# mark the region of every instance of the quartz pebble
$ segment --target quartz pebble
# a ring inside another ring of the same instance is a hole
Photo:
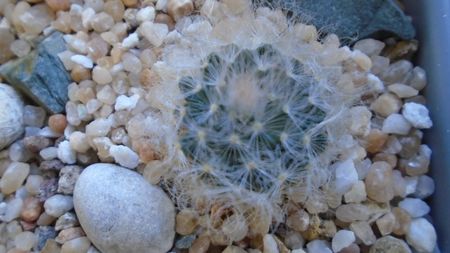
[[[407,135],[409,132],[411,128],[411,124],[410,123],[404,116],[400,114],[395,113],[390,115],[385,119],[383,123],[382,130],[385,133],[390,134]]]
[[[112,78],[111,74],[108,70],[104,68],[99,66],[95,66],[93,69],[92,74],[92,79],[99,84],[106,84],[112,82],[113,79]]]
[[[41,184],[44,180],[42,176],[40,175],[29,175],[27,178],[26,182],[25,187],[30,194],[35,195],[39,193],[40,186]]]
[[[390,212],[389,212],[377,220],[376,219],[376,224],[382,236],[390,234],[393,230],[396,222],[394,214],[393,214]]]
[[[277,243],[273,236],[269,234],[266,234],[263,239],[263,253],[279,253],[279,252],[278,248]]]
[[[43,149],[51,145],[53,143],[49,139],[42,136],[28,136],[30,137],[25,137],[23,140],[24,146],[30,151],[34,153],[38,153],[39,152]]]
[[[87,237],[81,237],[74,239],[64,243],[61,248],[61,253],[87,253],[91,243]]]
[[[386,236],[378,239],[377,240],[371,248],[370,247],[369,253],[411,253],[411,251],[409,247],[406,243],[406,242],[397,238],[390,236]]]
[[[72,55],[70,59],[75,63],[80,65],[84,67],[89,69],[93,68],[93,62],[90,58],[83,55]]]
[[[7,146],[16,140],[22,134],[24,130],[23,117],[24,107],[23,102],[21,98],[17,92],[11,87],[5,84],[0,83],[0,108],[3,108],[0,111],[0,150]]]
[[[79,223],[77,218],[75,214],[70,212],[67,212],[59,217],[56,221],[55,224],[55,230],[57,231],[66,229],[74,227],[78,225],[79,225]]]
[[[368,175],[365,179],[366,189],[368,197],[378,202],[384,203],[390,201],[394,196],[394,184],[392,174],[392,168],[388,163],[384,162],[376,162],[371,165]]]
[[[362,221],[367,220],[368,220],[370,216],[370,212],[369,208],[364,205],[360,204],[346,204],[338,207],[336,211],[336,218],[344,222]]]
[[[246,253],[248,252],[243,249],[239,247],[231,245],[232,246],[228,246],[224,251],[223,249],[222,253]]]
[[[132,169],[137,167],[139,163],[139,156],[131,149],[126,146],[120,145],[113,145],[109,150],[110,153],[117,163],[125,167]]]
[[[68,241],[85,236],[85,234],[81,227],[74,227],[66,229],[65,229],[59,232],[58,236],[55,239],[55,241],[61,244],[63,244]]]
[[[51,160],[57,158],[57,156],[58,148],[54,147],[47,147],[49,148],[45,148],[40,151],[39,154],[42,158],[42,159],[47,160]]]
[[[350,119],[348,123],[349,124],[350,132],[354,135],[365,136],[369,134],[370,128],[370,120],[372,116],[372,114],[366,106],[355,106],[357,107],[353,107],[349,110],[350,118]]]
[[[430,120],[428,109],[423,105],[417,103],[411,102],[409,102],[404,104],[403,108],[402,113],[406,120],[407,120],[415,127],[420,129],[424,129],[431,128],[433,124],[432,123],[431,118]]]
[[[306,245],[308,252],[327,253],[332,253],[332,251],[329,246],[328,242],[327,242],[323,240],[313,240]]]
[[[306,231],[308,228],[310,219],[309,215],[305,210],[301,209],[290,215],[288,217],[286,221],[286,225],[296,231],[301,231],[299,232]]]
[[[352,186],[351,190],[344,194],[344,198],[346,203],[359,203],[365,201],[367,197],[364,181],[358,181]]]
[[[341,194],[345,193],[351,189],[354,184],[358,181],[358,175],[353,162],[350,158],[338,164],[335,171],[335,189],[336,193]]]
[[[28,231],[24,231],[16,235],[14,241],[17,248],[24,251],[28,251],[32,249],[30,248],[33,248],[37,242],[37,239],[34,233]]]
[[[34,106],[27,105],[24,107],[23,120],[24,124],[28,126],[42,127],[44,123],[46,115],[46,113],[44,109],[43,108]]]
[[[379,55],[385,46],[385,43],[381,41],[369,38],[357,41],[353,47],[354,50],[358,50],[369,56]]]
[[[201,236],[195,240],[192,245],[189,249],[189,253],[206,253],[210,246],[211,242],[211,241],[208,236]]]
[[[404,84],[398,83],[396,83],[388,86],[388,90],[395,94],[400,98],[407,98],[415,96],[419,95],[418,94],[418,90],[415,89],[410,86]]]
[[[176,216],[176,232],[179,234],[184,235],[188,235],[194,232],[194,230],[196,227],[198,223],[198,215],[195,211],[188,209],[182,209]]]
[[[140,97],[138,94],[135,94],[134,96],[128,97],[124,95],[121,95],[117,97],[115,105],[115,109],[116,111],[121,110],[131,110],[135,108]]]
[[[412,194],[416,197],[423,199],[424,199],[430,196],[434,193],[435,188],[435,184],[433,179],[430,177],[426,175],[421,175],[418,179],[418,181],[414,191],[412,191],[410,192],[415,194]]]
[[[6,203],[6,209],[2,215],[0,215],[0,220],[6,222],[10,222],[19,217],[22,209],[23,204],[23,200],[19,198],[15,198]]]
[[[165,253],[172,247],[175,231],[175,210],[174,205],[161,189],[148,183],[142,176],[137,173],[112,164],[92,164],[84,170],[77,181],[74,192],[74,200],[76,213],[82,227],[91,241],[103,252],[113,253],[126,252],[135,253],[146,252]],[[121,245],[120,249],[115,245]],[[105,231],[105,227],[110,228]]]
[[[76,155],[75,151],[71,148],[70,142],[66,140],[58,144],[58,158],[63,162],[67,164],[74,164],[76,161]]]
[[[8,167],[4,173],[0,180],[0,188],[2,193],[6,195],[10,194],[16,191],[23,183],[27,177],[30,171],[30,165],[25,163],[17,162],[12,162]]]
[[[80,131],[75,131],[70,135],[69,139],[71,147],[71,148],[77,152],[84,153],[90,149],[90,144],[89,146],[88,140],[85,133],[79,132]]]
[[[427,81],[426,74],[425,70],[418,66],[416,66],[412,71],[411,78],[410,78],[408,83],[407,84],[415,89],[420,91],[421,90],[424,88],[425,88]]]
[[[338,252],[347,247],[351,245],[356,240],[355,236],[353,232],[348,230],[339,230],[334,236],[332,240],[332,248],[334,252]]]
[[[144,21],[139,28],[139,30],[140,34],[148,40],[153,46],[157,47],[161,46],[164,40],[168,33],[168,27],[166,24],[154,23],[148,21]]]
[[[410,198],[406,198],[399,202],[399,207],[403,209],[413,218],[418,218],[423,216],[429,213],[430,209],[430,208],[427,203],[421,200],[422,199]]]
[[[38,198],[32,197],[27,197],[23,202],[23,204],[20,216],[24,221],[29,222],[33,222],[37,220],[42,212],[42,204]]]
[[[370,109],[377,113],[379,115],[383,117],[386,117],[394,113],[396,113],[400,111],[402,104],[401,100],[395,95],[390,93],[385,93],[380,96],[371,104]]]
[[[427,220],[423,218],[419,218],[411,221],[410,226],[406,234],[406,239],[409,244],[415,249],[420,252],[432,252],[436,245],[437,237],[436,232],[432,224],[427,221]]]
[[[62,215],[73,208],[73,200],[71,196],[66,196],[58,194],[47,199],[44,204],[45,212],[50,215],[54,217],[58,217]]]
[[[361,240],[364,245],[372,245],[376,240],[376,238],[369,223],[365,221],[359,221],[350,224],[350,228],[354,233],[359,240]]]

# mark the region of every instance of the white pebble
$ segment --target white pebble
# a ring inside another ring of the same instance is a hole
[[[335,189],[336,193],[343,194],[349,191],[352,187],[358,180],[358,175],[356,169],[352,160],[350,159],[346,159],[348,160],[342,162],[337,165],[335,172]]]
[[[51,138],[57,138],[61,136],[62,136],[62,134],[54,131],[47,126],[43,128],[39,131],[38,135],[41,136]]]
[[[164,40],[168,33],[169,32],[168,27],[166,24],[154,23],[148,21],[144,21],[139,28],[139,30],[140,34],[146,38],[153,46],[157,47],[161,46]]]
[[[411,221],[410,226],[406,234],[406,239],[409,244],[419,252],[433,252],[436,245],[437,237],[436,232],[432,224],[427,221],[427,220],[423,218],[419,218]]]
[[[405,187],[405,195],[407,196],[416,192],[416,190],[418,183],[418,177],[416,176],[410,177],[406,176],[408,177],[404,177]]]
[[[334,252],[338,252],[347,247],[351,245],[356,240],[355,236],[353,232],[348,230],[339,230],[334,236],[332,240],[332,248]]]
[[[1,217],[0,215],[0,220],[6,222],[10,222],[20,216],[20,213],[23,206],[23,200],[20,198],[15,198],[13,199],[7,203],[5,211],[3,215]]]
[[[72,149],[69,141],[65,140],[58,145],[58,158],[63,162],[67,164],[74,164],[76,161],[76,152]]]
[[[155,18],[156,12],[155,14],[155,10],[152,6],[148,6],[148,7],[143,8],[139,10],[136,16],[137,21],[140,23],[144,22],[145,21],[151,21],[153,22]]]
[[[90,137],[99,137],[106,136],[109,132],[111,128],[112,124],[111,120],[102,118],[98,118],[90,123],[86,126],[86,135]]]
[[[278,247],[276,241],[271,234],[266,234],[263,239],[263,245],[264,253],[279,253]]]
[[[385,88],[383,83],[376,75],[369,73],[367,76],[368,82],[368,86],[374,91],[379,93],[383,92]]]
[[[77,152],[84,153],[89,150],[90,146],[87,140],[86,134],[83,133],[78,131],[76,131],[72,133],[69,138],[71,147]]]
[[[426,175],[421,175],[418,180],[418,182],[414,195],[415,196],[422,199],[426,198],[433,194],[435,190],[435,185],[434,180],[430,177]]]
[[[25,231],[16,235],[14,239],[15,244],[17,248],[24,251],[28,251],[32,249],[30,248],[33,248],[37,242],[37,238],[35,234],[29,231]]]
[[[111,147],[109,151],[111,156],[115,159],[116,162],[122,166],[132,169],[137,167],[139,163],[139,156],[132,150],[126,146],[120,145],[116,145]]]
[[[75,63],[80,65],[84,67],[89,69],[93,68],[93,61],[89,57],[82,55],[72,55],[70,59]]]
[[[398,203],[399,207],[405,210],[411,217],[416,218],[422,217],[430,212],[430,208],[427,203],[426,203],[420,199],[414,198],[406,198]]]
[[[94,17],[96,13],[95,10],[89,7],[85,9],[84,9],[81,15],[82,21],[82,23],[83,27],[89,29],[91,26],[91,22]]]
[[[155,7],[156,7],[156,10],[160,11],[167,12],[167,7],[168,1],[166,0],[158,0]]]
[[[47,199],[44,204],[44,208],[46,213],[54,217],[58,217],[69,211],[73,208],[73,200],[71,196],[67,196],[59,194],[57,194]]]
[[[404,116],[400,114],[395,113],[390,115],[385,119],[383,123],[382,130],[385,133],[392,134],[407,135],[409,132],[411,128],[411,124],[406,120]]]
[[[433,124],[429,116],[429,112],[428,110],[424,105],[412,102],[409,102],[404,104],[402,113],[405,118],[415,127],[421,129],[431,128]]]
[[[29,194],[36,195],[38,194],[40,190],[40,186],[44,179],[42,176],[38,175],[29,175],[26,181],[25,187]]]
[[[418,90],[417,90],[410,86],[404,84],[398,83],[396,83],[388,86],[388,90],[392,92],[401,98],[407,98],[412,97],[418,95]]]
[[[139,41],[139,38],[137,33],[136,32],[131,34],[122,41],[122,46],[126,48],[133,48],[138,45]]]
[[[333,253],[331,249],[329,247],[329,243],[323,240],[313,240],[306,245],[307,247],[308,252],[313,253]]]
[[[1,192],[6,195],[10,194],[14,192],[21,187],[24,181],[27,177],[30,171],[30,165],[25,163],[17,162],[13,162],[8,166],[6,170],[3,174],[0,180],[0,184]]]
[[[128,97],[124,95],[121,95],[116,99],[115,108],[116,111],[121,110],[131,110],[135,108],[137,103],[139,100],[140,96],[137,94],[134,95],[130,97]]]
[[[44,160],[51,160],[57,158],[58,154],[58,148],[54,147],[43,148],[39,153],[40,155]]]

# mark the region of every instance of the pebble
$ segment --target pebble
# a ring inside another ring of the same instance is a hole
[[[349,191],[352,187],[358,180],[358,175],[354,164],[352,160],[348,159],[339,163],[337,166],[335,170],[335,189],[336,193],[341,194],[343,194]]]
[[[339,230],[335,235],[332,240],[332,248],[334,252],[338,252],[347,247],[351,245],[356,240],[355,236],[353,232],[348,230]]]
[[[350,228],[354,233],[359,240],[361,240],[364,245],[372,245],[376,240],[376,236],[375,236],[369,223],[365,221],[359,221],[350,224]]]
[[[411,76],[407,84],[415,89],[420,91],[421,90],[425,88],[427,83],[427,78],[425,70],[418,66],[415,66],[411,73]]]
[[[434,193],[435,189],[435,185],[434,180],[430,177],[426,175],[423,175],[419,176],[417,184],[415,189],[413,192],[414,194],[412,195],[421,199],[424,199],[430,196]]]
[[[176,241],[175,246],[178,249],[189,249],[192,245],[192,244],[196,238],[196,235],[187,235],[182,237]]]
[[[56,219],[58,217],[55,217],[51,216],[44,212],[40,215],[40,216],[36,222],[37,225],[42,226],[48,226],[52,224]]]
[[[419,91],[415,89],[410,86],[403,84],[400,83],[396,83],[388,86],[388,90],[395,94],[400,98],[408,98],[412,97],[417,96]]]
[[[430,212],[430,208],[427,203],[421,200],[422,199],[410,198],[406,198],[399,202],[399,207],[403,209],[413,218],[418,218],[423,216],[429,213]]]
[[[98,118],[90,123],[86,126],[86,135],[89,137],[101,137],[105,136],[110,132],[112,125],[112,124],[111,120],[102,118]]]
[[[39,192],[40,186],[41,184],[44,180],[42,176],[40,175],[29,175],[27,178],[25,185],[26,190],[32,195],[37,195]]]
[[[381,75],[382,80],[390,84],[402,82],[405,77],[413,68],[413,66],[411,62],[406,60],[399,60],[399,61],[392,63]]]
[[[346,203],[359,203],[364,201],[367,199],[367,195],[364,182],[359,180],[352,186],[351,190],[344,194],[344,199]]]
[[[402,113],[406,120],[408,120],[415,128],[422,129],[427,129],[432,127],[433,125],[431,119],[430,119],[428,110],[424,105],[412,102],[408,102],[403,105],[403,108]]]
[[[58,133],[63,133],[67,125],[67,120],[64,114],[55,114],[51,116],[50,116],[48,120],[48,124],[51,130],[52,130]]]
[[[10,194],[14,192],[21,187],[23,183],[27,177],[30,171],[30,165],[25,163],[17,162],[12,162],[3,174],[0,180],[0,188],[2,193],[6,195]]]
[[[190,249],[189,247],[189,253],[206,253],[210,246],[211,242],[210,238],[207,236],[200,236],[194,241],[191,247]]]
[[[41,127],[45,124],[44,123],[46,117],[46,113],[44,109],[40,107],[28,105],[27,104],[24,108],[23,117],[23,121],[26,126]]]
[[[54,242],[54,240],[53,240],[56,236],[56,232],[54,228],[51,226],[40,226],[36,229],[37,239],[37,247],[36,245],[37,250],[43,250],[44,247],[45,249],[45,246],[49,240]],[[43,251],[40,253],[45,252]]]
[[[110,72],[106,69],[97,65],[97,66],[94,67],[92,73],[92,79],[99,84],[102,85],[110,83],[113,80]]]
[[[42,204],[38,198],[32,197],[27,197],[23,202],[22,210],[21,211],[20,215],[21,219],[27,222],[33,222],[37,220],[42,212],[43,209]]]
[[[141,23],[145,21],[149,21],[153,22],[155,18],[156,14],[154,7],[150,6],[149,6],[139,9],[136,15],[136,21],[137,19],[138,23]]]
[[[147,21],[145,21],[140,25],[139,30],[140,34],[148,40],[153,46],[157,47],[161,46],[164,40],[168,33],[169,32],[168,27],[166,24],[154,23]]]
[[[67,212],[59,217],[56,221],[54,227],[56,231],[58,231],[74,227],[78,225],[79,225],[78,219],[77,218],[75,214],[71,212]]]
[[[371,215],[370,210],[367,206],[360,204],[346,204],[339,206],[336,210],[336,218],[337,218],[341,221],[345,222],[364,221],[369,219],[370,215]]]
[[[57,195],[52,196],[46,200],[44,204],[45,212],[49,215],[53,216],[54,217],[59,217],[68,211],[70,211],[73,207],[74,206],[73,199],[71,196],[66,196],[59,194],[55,194]]]
[[[64,243],[61,248],[61,253],[87,253],[91,243],[87,237],[81,237],[74,239]]]
[[[181,235],[188,235],[194,232],[194,231],[198,224],[198,218],[199,220],[198,214],[196,211],[189,209],[182,209],[176,216],[176,232]]]
[[[436,232],[432,224],[423,218],[419,218],[411,221],[410,226],[406,234],[406,239],[409,244],[415,249],[420,252],[425,252],[429,253],[433,252],[433,251],[436,246],[437,238]]]
[[[137,33],[136,32],[129,35],[122,41],[122,46],[125,48],[133,48],[137,46],[139,42],[139,38]]]
[[[329,246],[329,243],[323,240],[313,240],[306,245],[308,252],[321,253],[333,253]]]
[[[389,202],[394,196],[394,184],[392,174],[392,168],[388,163],[384,162],[376,162],[371,165],[368,175],[365,177],[366,190],[368,197],[378,202],[383,203]]]
[[[65,11],[69,9],[71,4],[70,0],[45,0],[45,1],[50,8],[54,11],[56,12],[59,11]]]
[[[83,153],[87,152],[90,148],[86,134],[82,132],[76,131],[70,135],[69,140],[70,144],[72,149],[76,151],[76,152]]]
[[[41,136],[28,136],[30,137],[25,137],[23,140],[24,145],[30,152],[37,153],[41,151],[43,149],[52,145],[52,141],[49,139],[45,137]]]
[[[47,171],[51,170],[58,171],[63,167],[64,167],[64,165],[61,161],[57,159],[52,159],[54,160],[48,160],[42,161],[39,167],[39,169],[43,171]]]
[[[72,166],[66,166],[61,169],[59,175],[58,188],[57,192],[65,194],[70,196],[73,192],[75,185],[76,182],[78,178],[81,173],[82,168],[79,166],[74,165]]]
[[[389,212],[377,220],[376,219],[376,224],[382,236],[391,234],[394,229],[396,222],[396,221],[395,217],[393,213]]]
[[[113,108],[117,111],[122,110],[127,110],[129,111],[135,108],[140,97],[138,94],[136,94],[134,95],[129,97],[124,95],[121,95],[116,98],[115,107]]]
[[[109,150],[110,155],[114,158],[115,161],[122,166],[132,169],[136,168],[139,164],[139,156],[131,149],[126,146],[122,145],[113,145]]]
[[[245,250],[241,248],[236,246],[231,245],[229,246],[222,251],[222,253],[247,253],[247,251],[245,251]]]
[[[391,212],[394,214],[395,218],[395,225],[393,231],[394,235],[404,235],[408,230],[410,226],[411,221],[411,217],[406,211],[401,208],[397,207],[394,207]]]
[[[72,55],[70,59],[75,63],[80,65],[84,67],[89,69],[93,68],[93,61],[89,57],[82,55]]]
[[[381,41],[369,38],[368,39],[364,39],[357,41],[353,47],[354,50],[358,50],[369,56],[379,55],[385,46],[385,43]]]
[[[310,218],[308,213],[305,210],[301,209],[288,216],[286,223],[287,226],[295,230],[300,232],[308,230]]]
[[[193,12],[194,8],[194,4],[193,4],[192,0],[168,0],[167,7],[167,11],[170,16],[176,21],[177,21],[183,17],[189,15]]]
[[[16,247],[17,248],[24,251],[28,251],[30,250],[36,245],[37,241],[36,235],[33,233],[28,231],[24,231],[16,235],[14,239],[14,243]]]
[[[32,158],[34,154],[27,149],[25,147],[23,140],[19,140],[10,145],[9,150],[9,159],[10,157],[11,161],[20,162],[26,162]]]
[[[10,222],[15,219],[19,217],[23,204],[23,200],[19,198],[15,198],[6,203],[6,210],[5,210],[3,215],[0,216],[0,220],[6,222]]]
[[[407,135],[412,127],[410,123],[404,116],[400,114],[395,113],[390,115],[385,119],[383,123],[382,130],[385,133],[390,134]]]
[[[268,234],[266,234],[263,239],[263,253],[279,253],[278,246],[276,241],[272,235]]]
[[[287,230],[286,234],[284,237],[284,242],[287,247],[292,249],[296,249],[303,248],[304,244],[305,244],[305,240],[300,233],[295,231],[289,230]]]
[[[358,136],[365,136],[369,134],[371,125],[370,122],[372,115],[372,114],[369,109],[365,106],[356,106],[349,109],[349,118],[348,124],[351,134]]]
[[[52,160],[56,158],[57,158],[58,153],[58,148],[56,147],[50,147],[42,149],[39,153],[40,157],[45,160]]]
[[[10,49],[18,58],[25,56],[31,51],[31,47],[29,43],[24,40],[20,39],[18,39],[11,43],[10,48]]]
[[[1,150],[13,142],[19,137],[21,136],[24,130],[23,117],[24,107],[23,102],[19,94],[11,87],[5,84],[0,83],[0,108],[3,108],[0,111],[0,150]]]
[[[73,240],[73,239],[85,236],[85,234],[81,227],[74,227],[66,229],[65,229],[59,232],[58,236],[55,239],[55,241],[61,244],[63,244],[68,241]]]
[[[174,205],[161,189],[148,183],[142,176],[134,172],[112,164],[92,164],[82,172],[75,186],[74,195],[75,210],[81,225],[89,238],[101,252],[115,253],[124,252],[136,253],[145,252],[165,253],[172,247],[175,231],[175,210]],[[120,250],[115,245],[121,245]]]
[[[58,159],[67,164],[72,164],[76,163],[76,152],[71,148],[70,143],[70,142],[66,140],[58,144]]]
[[[389,93],[385,93],[380,96],[370,105],[370,109],[377,113],[379,115],[383,117],[386,117],[394,113],[395,113],[399,112],[402,106],[402,102],[396,95]]]
[[[411,251],[409,247],[406,242],[397,238],[390,236],[386,236],[378,239],[377,240],[371,248],[370,247],[369,253],[411,253]]]

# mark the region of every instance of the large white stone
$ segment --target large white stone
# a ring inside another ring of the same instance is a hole
[[[436,232],[432,224],[427,221],[427,220],[423,218],[413,219],[408,230],[406,234],[406,239],[409,244],[419,252],[432,252],[436,245],[437,237]]]
[[[0,150],[7,146],[13,142],[23,134],[24,128],[23,119],[24,105],[22,100],[18,93],[11,87],[5,84],[0,83]]]
[[[91,241],[100,251],[110,253],[166,253],[172,246],[175,233],[175,209],[173,203],[161,189],[148,183],[142,176],[137,173],[119,166],[110,164],[93,164],[84,170],[77,181],[74,192],[74,203],[76,213],[82,227]]]

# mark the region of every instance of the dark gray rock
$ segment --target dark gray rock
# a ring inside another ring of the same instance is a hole
[[[306,21],[312,23],[322,31],[326,33],[334,33],[344,40],[351,41],[367,37],[381,31],[390,32],[395,34],[404,39],[412,39],[415,35],[415,31],[410,17],[406,16],[396,3],[392,0],[289,0],[269,0],[267,1],[255,0],[257,2],[277,7],[280,7],[291,12],[294,16],[299,17],[302,21]]]
[[[57,54],[67,49],[61,33],[54,32],[40,43],[37,49],[25,57],[9,62],[0,67],[0,75],[12,85],[26,94],[30,98],[39,105],[45,108],[52,113],[58,113],[64,111],[65,105],[68,99],[68,86],[71,81],[70,75],[65,69],[63,64],[58,57]]]
[[[196,235],[185,235],[187,236],[183,236],[178,239],[175,244],[175,247],[179,249],[189,249],[192,245],[193,241],[196,239]]]

